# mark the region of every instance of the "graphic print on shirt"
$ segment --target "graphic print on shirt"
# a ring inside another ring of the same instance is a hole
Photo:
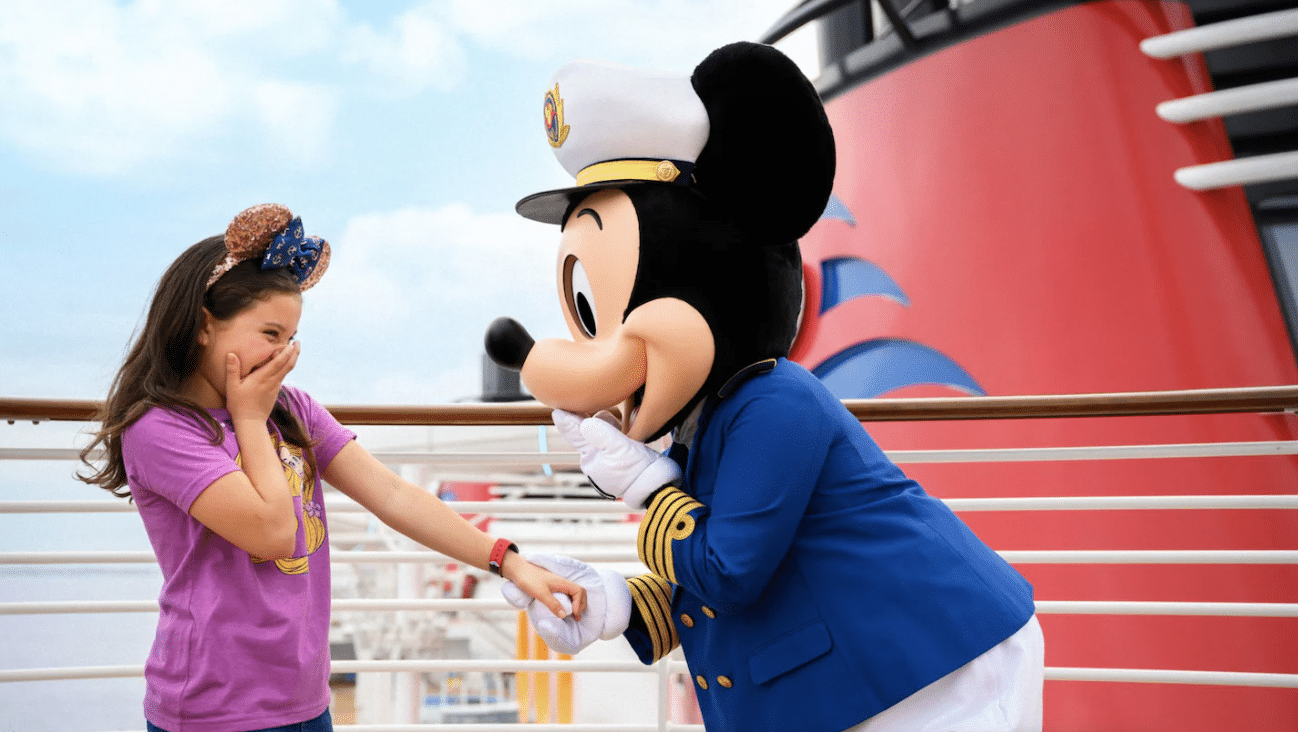
[[[322,519],[323,507],[316,501],[314,475],[309,474],[309,467],[305,460],[303,448],[282,442],[273,431],[270,436],[282,464],[289,486],[291,495],[300,499],[301,508],[299,530],[305,530],[305,551],[302,555],[273,561],[279,570],[287,575],[303,574],[309,571],[309,555],[318,550],[325,540],[326,530]],[[270,561],[252,555],[251,560],[257,565]],[[236,464],[242,466],[240,453],[236,458]]]

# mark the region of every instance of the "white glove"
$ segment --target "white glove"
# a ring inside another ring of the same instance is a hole
[[[622,634],[629,625],[632,599],[626,581],[620,574],[606,569],[597,569],[581,561],[560,555],[527,555],[528,561],[580,585],[586,590],[587,608],[580,621],[572,619],[570,600],[566,595],[555,592],[555,596],[570,614],[562,619],[555,616],[546,606],[527,595],[511,582],[505,581],[501,588],[502,594],[511,605],[526,610],[533,627],[549,647],[560,653],[574,655],[598,639],[610,640]]]
[[[627,437],[610,421],[612,417],[603,412],[593,417],[583,419],[578,415],[562,410],[553,410],[552,418],[560,433],[579,452],[581,469],[601,493],[611,498],[621,498],[632,508],[641,509],[650,495],[663,486],[672,483],[681,477],[681,470],[675,461],[642,443]]]

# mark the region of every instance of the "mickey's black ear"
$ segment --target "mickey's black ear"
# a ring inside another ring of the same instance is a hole
[[[709,138],[697,161],[694,173],[698,190],[746,232],[763,242],[786,243],[803,236],[822,215],[831,193],[836,161],[833,135],[818,93],[793,61],[772,46],[743,42],[720,47],[695,68],[691,81],[709,114]]]

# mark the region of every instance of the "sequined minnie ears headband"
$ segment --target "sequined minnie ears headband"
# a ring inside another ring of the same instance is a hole
[[[207,282],[208,287],[240,262],[261,257],[261,270],[287,268],[296,278],[303,292],[317,283],[326,271],[330,258],[330,246],[323,238],[305,236],[301,217],[294,217],[288,208],[280,204],[261,204],[247,209],[236,216],[227,228],[225,235],[226,257],[216,266]]]

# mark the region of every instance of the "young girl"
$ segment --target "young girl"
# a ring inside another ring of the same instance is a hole
[[[158,630],[147,664],[144,710],[150,732],[245,732],[251,730],[331,730],[329,676],[330,559],[321,478],[412,539],[463,562],[501,574],[563,617],[555,592],[569,595],[575,617],[585,608],[585,590],[522,559],[511,542],[486,535],[426,491],[398,477],[354,441],[355,437],[305,392],[281,383],[297,362],[301,348],[295,340],[304,291],[319,281],[330,259],[328,242],[303,235],[301,221],[279,204],[249,208],[233,220],[226,233],[194,244],[171,265],[158,284],[144,327],[114,381],[101,416],[102,428],[81,458],[102,445],[107,461],[83,480],[135,501],[163,573]]]

